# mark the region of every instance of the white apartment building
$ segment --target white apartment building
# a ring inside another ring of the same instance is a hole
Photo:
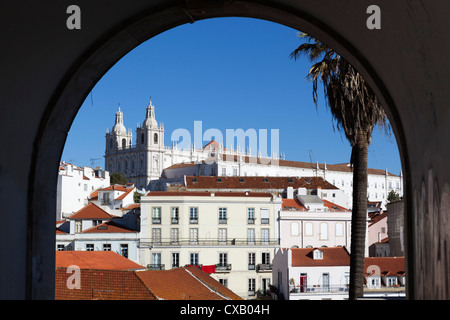
[[[169,269],[189,265],[199,265],[214,278],[245,299],[255,297],[257,291],[264,291],[268,289],[271,282],[272,261],[275,247],[278,246],[275,223],[277,213],[281,206],[281,198],[268,193],[256,192],[156,191],[151,191],[141,199],[141,225],[139,250],[140,264],[156,269]]]
[[[84,207],[88,203],[91,193],[99,188],[108,187],[110,184],[110,177],[108,171],[103,171],[100,169],[95,169],[88,167],[79,167],[63,161],[60,164],[57,185],[57,208],[56,219],[59,220],[65,218]]]
[[[285,249],[281,248],[276,251],[273,263],[273,283],[285,300],[341,300],[348,299],[348,289],[350,269],[350,256],[345,247],[333,247],[331,248],[291,248]]]

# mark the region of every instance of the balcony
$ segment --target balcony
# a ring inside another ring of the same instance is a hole
[[[171,218],[171,224],[179,224],[179,219],[177,218]]]
[[[259,272],[272,272],[272,264],[258,264],[256,267],[256,271]]]
[[[161,218],[154,218],[156,217],[152,218],[152,223],[155,224],[161,224]]]
[[[227,224],[227,218],[219,218],[219,224]]]
[[[255,218],[248,218],[248,224],[255,224]]]
[[[147,264],[147,269],[150,270],[165,270],[165,265],[163,264]]]
[[[215,272],[227,272],[231,271],[232,267],[232,265],[230,264],[215,264]]]
[[[342,285],[322,286],[318,285],[304,286],[300,286],[300,285],[295,287],[291,286],[290,289],[290,293],[308,294],[315,293],[319,294],[324,293],[344,293],[348,292],[348,286],[346,285]]]
[[[214,239],[196,238],[188,239],[190,238],[178,239],[173,238],[159,239],[161,238],[153,239],[142,239],[139,245],[143,247],[154,246],[184,246],[189,245],[196,246],[194,245],[205,246],[275,246],[279,244],[279,241],[274,239],[250,239],[252,240],[244,239]]]

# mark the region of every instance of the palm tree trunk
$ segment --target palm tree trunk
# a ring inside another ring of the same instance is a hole
[[[367,229],[367,176],[368,154],[368,148],[369,142],[366,134],[362,133],[357,133],[355,145],[352,148],[353,174],[353,198],[352,217],[351,236],[350,269],[350,276],[349,299],[355,300],[363,296],[364,268],[365,258],[366,227]]]

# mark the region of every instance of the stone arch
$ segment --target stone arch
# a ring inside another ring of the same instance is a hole
[[[447,230],[438,235],[427,233],[427,228],[433,225],[433,216],[445,216],[440,210],[448,208],[449,201],[448,140],[444,140],[450,133],[450,119],[446,116],[444,102],[448,100],[445,78],[441,70],[447,58],[429,49],[438,42],[442,53],[448,52],[449,44],[440,42],[438,32],[431,31],[448,29],[449,23],[446,14],[449,4],[427,3],[427,9],[418,1],[395,3],[383,1],[383,21],[387,21],[378,34],[367,34],[365,27],[367,2],[361,1],[337,1],[289,2],[281,0],[270,0],[259,3],[249,0],[240,1],[224,0],[194,0],[180,1],[162,0],[157,2],[137,1],[95,22],[96,30],[83,25],[79,34],[69,35],[56,29],[47,30],[62,8],[61,4],[50,7],[40,15],[33,15],[38,4],[31,4],[25,13],[28,23],[37,26],[49,40],[45,53],[38,51],[42,43],[36,44],[28,37],[14,50],[18,52],[32,52],[38,58],[23,65],[11,63],[35,82],[38,74],[42,74],[38,57],[59,53],[55,58],[55,65],[60,71],[47,72],[45,76],[48,82],[27,89],[33,98],[35,118],[32,126],[23,135],[29,133],[32,138],[18,155],[30,160],[25,173],[20,173],[22,166],[7,173],[4,167],[12,163],[2,157],[0,173],[13,192],[13,199],[27,198],[27,205],[17,205],[17,218],[2,217],[2,224],[19,223],[17,235],[6,232],[2,239],[18,242],[14,254],[5,254],[8,265],[1,264],[2,284],[1,297],[52,299],[54,294],[54,221],[57,168],[68,132],[80,106],[98,80],[122,57],[139,44],[160,33],[179,25],[209,18],[233,16],[265,19],[307,32],[335,49],[360,71],[386,107],[399,146],[406,186],[405,190],[408,238],[408,279],[414,279],[415,268],[422,271],[421,283],[414,281],[407,290],[412,297],[433,298],[433,290],[421,290],[421,295],[416,295],[416,286],[437,285],[438,277],[448,275],[449,263],[438,257],[449,256],[447,246],[440,246],[439,252],[421,250],[420,240],[432,241],[433,237],[450,238]],[[413,205],[413,192],[421,191],[421,179],[429,185],[428,169],[433,170],[435,188],[427,188],[424,195]],[[418,209],[433,190],[438,190],[439,205],[430,207],[425,213]],[[404,52],[410,52],[411,24],[423,32],[411,35],[421,49],[419,57],[412,53],[406,56]],[[83,4],[82,13],[91,10],[90,15],[102,16],[104,8],[99,3]],[[15,31],[18,36],[31,32],[6,15],[5,23],[18,26]],[[8,95],[2,102],[5,106],[14,105],[14,100]],[[379,50],[382,45],[397,49],[387,53]],[[19,82],[10,86],[18,91],[25,86]],[[440,263],[439,272],[433,272],[434,260]],[[119,1],[110,1],[109,6],[125,5]],[[449,298],[448,291],[440,290],[443,298]],[[10,111],[10,119],[18,118],[15,111]],[[40,25],[37,19],[48,19],[45,25]],[[395,65],[396,74],[385,71]],[[28,105],[16,95],[19,105]],[[416,73],[423,75],[423,82],[417,80]],[[20,189],[10,183],[23,184]],[[4,47],[15,46],[11,41]],[[57,47],[68,56],[61,55]]]

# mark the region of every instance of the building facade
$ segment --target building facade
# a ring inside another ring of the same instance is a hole
[[[331,248],[296,248],[286,249],[280,248],[276,252],[273,264],[273,282],[279,293],[285,300],[341,300],[348,299],[348,289],[350,269],[350,256],[345,247],[333,247]]]
[[[275,224],[277,210],[281,207],[281,199],[267,193],[223,192],[169,192],[153,191],[141,198],[140,263],[154,269],[170,269],[190,265],[202,266],[217,280],[245,299],[255,297],[258,292],[267,291],[271,282],[272,260],[275,247],[278,246]]]
[[[90,198],[91,193],[99,188],[108,187],[110,183],[109,171],[104,171],[99,168],[95,169],[88,167],[81,167],[62,161],[59,167],[57,186],[57,208],[56,219],[60,220],[67,217],[75,212],[79,210],[87,204]]]

